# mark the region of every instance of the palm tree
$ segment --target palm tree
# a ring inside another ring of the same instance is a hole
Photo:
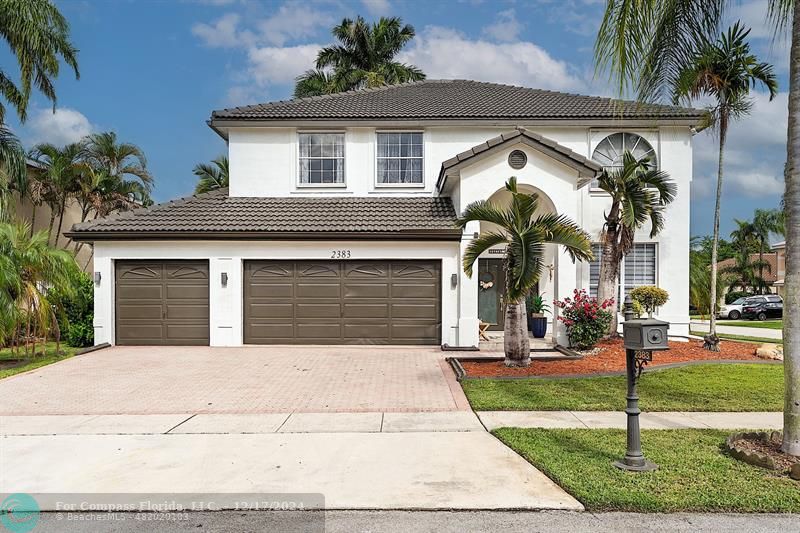
[[[602,252],[600,259],[600,266],[598,290],[598,301],[617,299],[619,272],[621,261],[633,248],[635,232],[649,221],[651,230],[649,235],[654,238],[664,227],[664,207],[674,200],[677,189],[675,184],[665,172],[657,170],[647,158],[638,160],[629,152],[624,152],[623,157],[623,167],[616,170],[602,172],[597,185],[611,196],[611,207],[605,214],[605,222],[601,237]],[[609,335],[617,335],[617,314],[615,310],[609,330]]]
[[[74,290],[72,282],[76,269],[74,258],[69,252],[48,245],[48,236],[44,230],[32,233],[27,222],[12,223],[0,223],[0,308],[2,316],[0,323],[0,342],[5,343],[11,341],[17,349],[21,343],[27,356],[29,343],[33,342],[33,354],[36,355],[36,339],[42,337],[47,338],[52,330],[57,344],[56,351],[60,354],[60,335],[54,311],[47,298],[45,287],[56,288],[68,295]]]
[[[105,169],[110,176],[117,177],[121,179],[134,179],[139,181],[149,193],[154,180],[147,167],[147,161],[143,150],[137,145],[130,143],[118,142],[116,132],[104,132],[89,135],[85,141],[85,157],[87,164],[96,169]]]
[[[690,246],[689,293],[690,304],[695,307],[700,314],[704,317],[709,315],[712,311],[710,307],[710,254],[703,251],[700,237],[692,237]],[[717,293],[721,294],[728,283],[728,279],[724,276],[719,276],[717,282]]]
[[[752,104],[750,90],[760,84],[764,85],[770,93],[770,99],[777,95],[777,81],[771,65],[761,62],[750,51],[750,46],[746,39],[750,32],[737,23],[714,42],[705,40],[694,55],[693,61],[679,72],[673,94],[673,101],[692,101],[705,96],[713,98],[715,102],[708,110],[706,121],[718,135],[718,165],[711,264],[711,305],[716,307],[718,295],[716,294],[717,264],[725,143],[731,122],[748,114]],[[719,339],[716,333],[716,311],[710,315],[710,332],[705,338],[704,346],[711,351],[719,351]]]
[[[31,153],[31,158],[42,166],[42,179],[47,185],[47,193],[44,197],[51,210],[48,236],[48,240],[51,238],[56,217],[58,218],[57,232],[53,241],[54,246],[58,246],[60,238],[66,206],[79,187],[80,175],[84,167],[82,162],[83,154],[83,143],[72,143],[61,148],[49,143],[43,143],[36,146]]]
[[[211,164],[205,163],[199,163],[193,168],[193,173],[199,178],[195,188],[195,194],[199,194],[222,188],[228,187],[229,183],[229,162],[227,156],[221,155],[212,161]]]
[[[60,59],[73,69],[75,76],[79,77],[77,62],[77,51],[70,41],[68,24],[56,7],[48,0],[4,0],[0,5],[0,34],[17,60],[19,72],[13,73],[0,68],[0,167],[0,220],[8,220],[8,191],[14,184],[19,192],[25,191],[26,170],[24,153],[16,137],[4,124],[6,110],[2,98],[13,107],[22,122],[26,120],[29,100],[34,86],[55,105],[56,99],[54,79],[59,75]]]
[[[783,234],[785,231],[785,218],[782,210],[774,209],[755,209],[752,225],[757,238],[759,250],[759,277],[763,283],[764,255],[769,242],[769,238],[771,234]],[[760,293],[763,294],[763,287]]]
[[[641,0],[633,3],[628,0],[608,0],[595,47],[598,70],[608,69],[622,95],[628,89],[633,89],[639,101],[653,101],[673,93],[676,77],[691,61],[699,47],[699,37],[711,38],[716,34],[725,8],[733,4],[732,0]],[[800,456],[800,3],[793,0],[768,0],[767,15],[777,32],[789,28],[791,43],[789,67],[788,129],[787,156],[784,171],[786,184],[785,205],[787,216],[787,264],[785,282],[784,340],[785,400],[783,441],[782,448],[786,453]]]
[[[506,304],[506,315],[504,323],[505,366],[528,366],[530,362],[530,353],[526,319],[525,298],[539,280],[544,269],[543,259],[544,245],[551,243],[563,245],[573,260],[590,260],[592,256],[589,236],[576,224],[563,215],[549,214],[536,215],[539,206],[538,195],[519,192],[516,177],[511,177],[506,184],[506,189],[511,195],[511,206],[502,207],[485,200],[470,203],[456,223],[463,230],[472,221],[492,223],[496,228],[482,233],[472,240],[464,254],[463,263],[464,272],[471,277],[474,265],[480,255],[493,246],[506,245],[506,250],[503,260],[506,282],[504,297]]]
[[[731,291],[740,286],[743,290],[762,294],[767,285],[763,275],[763,269],[771,270],[771,265],[764,261],[762,256],[754,262],[751,258],[753,249],[758,245],[759,237],[758,231],[754,223],[748,220],[735,219],[738,228],[731,232],[732,243],[736,251],[734,258],[734,264],[724,267],[721,272],[732,275],[729,279],[728,286]]]
[[[412,25],[404,25],[399,17],[381,17],[377,23],[370,24],[359,16],[354,20],[346,18],[331,30],[338,43],[320,50],[317,57],[316,68],[308,71],[297,78],[294,97],[315,96],[368,87],[375,87],[411,81],[425,80],[425,75],[417,67],[398,62],[393,59],[416,34]]]

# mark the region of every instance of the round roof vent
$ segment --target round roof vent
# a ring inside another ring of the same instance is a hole
[[[522,169],[526,165],[527,161],[527,157],[524,151],[518,150],[513,150],[508,157],[508,163],[512,168],[517,170]]]

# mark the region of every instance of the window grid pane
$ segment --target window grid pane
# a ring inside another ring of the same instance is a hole
[[[624,296],[620,299],[620,305],[629,292],[637,286],[656,284],[656,245],[652,243],[634,243],[633,248],[623,260],[622,269],[624,273]],[[594,258],[589,264],[589,296],[597,297],[598,290],[602,249],[600,244],[595,243],[591,246]]]
[[[423,184],[423,134],[418,132],[396,132],[394,133],[377,133],[377,183],[382,184]]]
[[[650,144],[642,137],[636,134],[627,132],[623,133],[614,133],[604,138],[596,147],[592,155],[592,159],[596,162],[602,165],[605,170],[613,171],[622,168],[623,164],[623,155],[625,151],[630,151],[634,157],[638,160],[646,157],[650,159],[652,167],[657,168],[657,163],[654,150]],[[589,187],[594,188],[598,188],[599,184],[598,180],[593,180]]]
[[[338,133],[300,133],[299,138],[299,171],[301,184],[339,184],[344,183],[344,134]]]

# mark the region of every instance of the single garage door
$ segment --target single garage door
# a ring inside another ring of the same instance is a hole
[[[117,261],[115,270],[116,286],[115,310],[116,318],[116,343],[122,345],[209,345],[209,273],[207,261]]]
[[[244,316],[244,342],[255,344],[439,344],[441,337],[441,292],[440,288],[441,266],[439,261],[250,261],[245,263]]]

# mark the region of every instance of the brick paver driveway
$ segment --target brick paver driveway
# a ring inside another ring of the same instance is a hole
[[[468,409],[468,405],[439,348],[415,347],[322,347],[276,346],[224,348],[198,347],[114,347],[83,355],[21,375],[0,380],[0,415],[225,413],[407,411],[442,411]]]

